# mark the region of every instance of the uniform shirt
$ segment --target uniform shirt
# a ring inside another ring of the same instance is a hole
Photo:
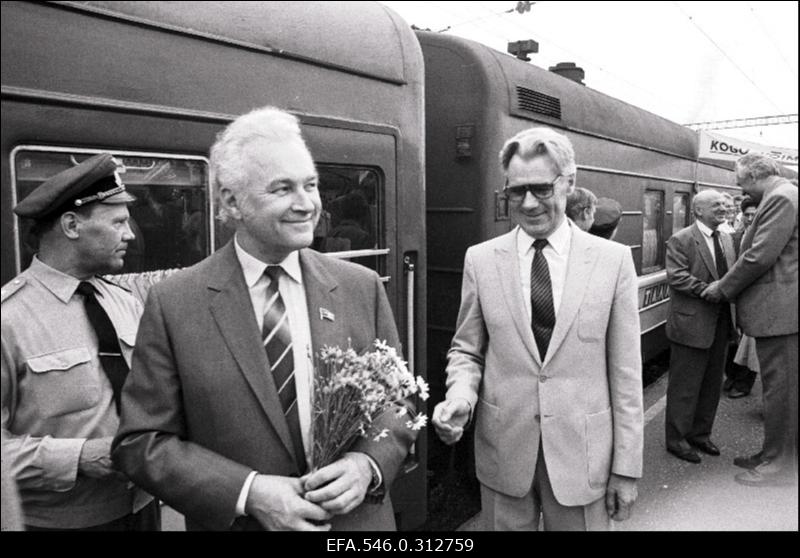
[[[560,226],[547,238],[548,244],[543,250],[543,254],[547,262],[551,281],[554,309],[557,317],[564,290],[572,233],[569,219],[565,218]],[[518,226],[517,237],[517,249],[520,267],[520,282],[528,318],[530,323],[532,311],[530,295],[531,289],[531,268],[535,252],[533,246],[534,238],[526,233],[522,228]]]
[[[78,464],[82,446],[87,439],[115,436],[119,423],[111,385],[100,364],[97,338],[86,314],[82,295],[75,293],[80,280],[53,269],[34,257],[30,267],[2,289],[2,429],[8,432],[4,440],[4,456],[10,456],[24,510],[26,524],[42,527],[69,529],[101,524],[125,516],[152,499],[125,481],[89,478],[78,474]],[[98,300],[115,326],[123,355],[129,366],[142,307],[127,291],[98,278],[91,278],[91,282],[98,292]]]

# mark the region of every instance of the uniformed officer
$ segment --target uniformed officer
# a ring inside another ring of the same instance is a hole
[[[612,240],[614,239],[622,214],[622,209],[620,204],[614,199],[602,197],[597,199],[595,209],[594,220],[588,232],[593,235]]]
[[[29,267],[2,288],[2,418],[4,457],[8,456],[17,481],[27,530],[158,530],[160,521],[157,502],[129,482],[112,464],[109,454],[111,441],[119,426],[119,394],[129,368],[142,305],[127,291],[100,276],[122,269],[127,244],[135,238],[129,225],[128,203],[135,200],[126,190],[117,172],[117,163],[110,154],[102,153],[58,174],[41,184],[13,209],[19,217],[32,219],[40,248]]]

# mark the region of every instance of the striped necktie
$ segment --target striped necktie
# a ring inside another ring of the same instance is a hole
[[[262,331],[263,342],[271,368],[271,373],[277,389],[285,418],[286,418],[299,467],[302,473],[306,468],[306,463],[299,420],[293,358],[291,333],[287,311],[278,288],[283,269],[279,266],[269,266],[264,273],[271,279],[265,294],[267,300]]]
[[[545,239],[536,239],[533,244],[535,252],[531,268],[531,325],[541,360],[544,361],[555,323],[555,315],[550,274],[547,262],[543,253],[543,249],[549,242]]]

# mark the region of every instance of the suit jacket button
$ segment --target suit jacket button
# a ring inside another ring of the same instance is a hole
[[[547,380],[547,376],[545,375],[540,375],[539,378],[540,382],[545,382]]]
[[[539,422],[540,420],[540,416],[539,414],[535,414],[534,417],[535,421]]]

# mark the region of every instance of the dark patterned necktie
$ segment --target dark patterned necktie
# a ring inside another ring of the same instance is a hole
[[[271,368],[271,373],[277,389],[285,418],[286,418],[295,452],[301,472],[305,472],[306,464],[298,413],[292,342],[287,311],[278,288],[280,276],[283,270],[280,266],[269,266],[264,273],[271,279],[265,294],[267,300],[262,331],[263,342]]]
[[[545,239],[536,239],[533,244],[535,252],[531,268],[531,325],[536,343],[539,350],[540,358],[544,361],[555,322],[555,313],[552,292],[552,285],[547,262],[543,253],[543,249],[549,242]]]
[[[97,290],[91,283],[84,281],[78,285],[77,292],[83,296],[87,315],[98,340],[98,352],[101,365],[112,386],[114,402],[119,413],[121,391],[128,373],[128,367],[122,355],[116,331],[108,315],[97,299]]]
[[[714,230],[712,234],[713,241],[715,262],[718,275],[720,279],[727,273],[728,269],[727,263],[721,245],[719,238],[719,230]]]

